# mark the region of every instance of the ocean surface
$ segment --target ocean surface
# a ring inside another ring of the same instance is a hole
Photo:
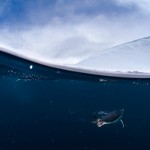
[[[54,68],[48,67],[1,52],[0,53],[0,150],[58,150],[62,149],[69,150],[98,150],[102,149],[107,150],[130,150],[146,149],[150,148],[150,80],[146,79],[129,79],[98,76],[88,75],[80,73],[76,73]],[[119,109],[124,109],[124,113],[122,119],[125,125],[123,129],[121,122],[103,126],[99,128],[91,122],[95,120],[95,116],[101,111],[108,112]]]

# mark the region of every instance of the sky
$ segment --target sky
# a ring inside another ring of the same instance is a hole
[[[46,60],[52,63],[65,64],[75,64],[89,57],[98,51],[102,51],[107,49],[127,42],[145,37],[150,36],[150,32],[149,28],[150,24],[150,0],[25,0],[0,0],[0,47],[6,47],[11,49],[16,52],[21,53],[25,55],[31,55],[36,58]]]

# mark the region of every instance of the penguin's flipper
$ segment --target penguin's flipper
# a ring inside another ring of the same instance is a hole
[[[123,120],[121,119],[120,118],[121,125],[122,123],[123,129],[125,127],[124,124]]]

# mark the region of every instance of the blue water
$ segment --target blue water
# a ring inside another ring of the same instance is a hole
[[[0,150],[28,150],[32,149],[41,150],[58,150],[62,149],[69,150],[98,150],[103,149],[120,150],[135,149],[146,149],[150,148],[149,137],[150,139],[150,80],[112,78],[100,76],[94,76],[70,72],[58,69],[47,67],[0,52]],[[100,111],[112,111],[117,109],[124,109],[123,120],[126,128],[123,128],[120,122],[99,128],[91,122],[94,120],[93,115]],[[30,65],[32,65],[33,69],[30,69]]]

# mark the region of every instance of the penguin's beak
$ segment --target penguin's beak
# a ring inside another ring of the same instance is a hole
[[[97,120],[91,122],[94,123],[96,124],[97,122]]]
[[[94,123],[98,125],[101,121],[102,120],[98,118],[99,119],[97,119],[94,121],[91,122]]]

